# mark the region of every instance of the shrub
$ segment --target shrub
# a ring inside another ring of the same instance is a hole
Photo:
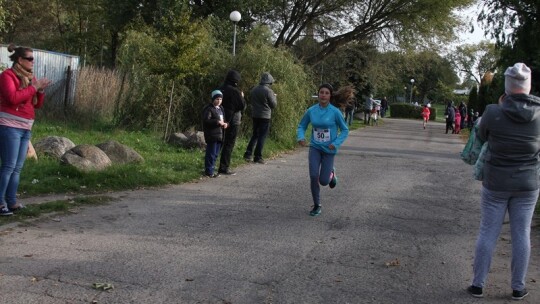
[[[296,143],[295,131],[302,115],[310,104],[310,93],[314,88],[309,76],[303,65],[297,63],[292,53],[283,48],[274,48],[271,43],[271,33],[267,27],[261,26],[254,29],[247,38],[247,42],[238,54],[237,65],[242,74],[244,90],[248,107],[243,123],[244,134],[252,126],[251,111],[249,104],[249,92],[251,88],[259,83],[261,74],[266,71],[274,76],[275,82],[272,86],[273,91],[277,94],[278,104],[272,114],[272,124],[270,137],[277,141],[290,147]]]
[[[394,103],[390,105],[391,111],[391,118],[408,118],[417,119],[423,117],[421,116],[422,110],[422,106],[418,106],[408,103]],[[436,120],[437,114],[437,109],[431,106],[430,111],[430,120]]]

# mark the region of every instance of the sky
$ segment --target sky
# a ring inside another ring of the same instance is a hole
[[[469,34],[469,31],[464,31],[460,33],[460,37],[461,43],[458,44],[466,43],[469,44],[474,44],[478,43],[483,40],[491,40],[486,37],[483,30],[476,21],[478,14],[479,9],[478,5],[474,5],[463,11],[459,11],[458,13],[466,23],[472,22],[474,27],[474,32]]]

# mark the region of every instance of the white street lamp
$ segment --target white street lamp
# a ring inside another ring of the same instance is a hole
[[[415,81],[414,79],[410,79],[411,84],[410,99],[410,103],[412,103],[413,86],[413,85]]]
[[[238,11],[234,11],[230,13],[230,20],[234,23],[234,27],[233,44],[233,56],[235,56],[236,35],[236,25],[241,19],[241,15]]]

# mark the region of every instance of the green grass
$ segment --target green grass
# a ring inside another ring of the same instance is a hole
[[[100,172],[83,173],[69,166],[61,165],[58,160],[40,155],[38,161],[27,160],[23,169],[19,191],[22,196],[33,196],[41,194],[60,193],[101,193],[106,191],[141,188],[180,183],[200,178],[204,167],[204,151],[196,149],[188,150],[173,146],[166,143],[162,140],[160,135],[149,131],[128,131],[102,127],[91,129],[82,129],[77,126],[57,123],[39,122],[34,126],[32,142],[36,142],[46,136],[60,136],[68,138],[76,144],[97,144],[110,140],[115,140],[136,150],[145,160],[143,164],[114,165]],[[240,139],[235,150],[231,164],[236,165],[242,161],[241,154],[245,148],[245,140]],[[268,153],[274,153],[278,146],[269,143]]]

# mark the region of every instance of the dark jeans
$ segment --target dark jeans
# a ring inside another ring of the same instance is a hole
[[[239,125],[230,125],[225,129],[224,136],[223,147],[221,152],[220,163],[218,172],[223,171],[227,171],[229,168],[232,154],[235,144]]]
[[[247,146],[246,151],[243,158],[251,158],[252,153],[254,157],[254,161],[258,161],[258,160],[262,159],[262,152],[264,145],[266,137],[267,137],[270,126],[270,119],[258,118],[253,118],[253,133],[249,142]],[[254,146],[255,147],[254,154],[253,151]]]
[[[354,109],[352,110],[347,110],[345,111],[346,117],[345,115],[345,120],[349,126],[351,126],[353,121]]]
[[[367,109],[364,109],[364,124],[369,124],[371,117],[370,112],[371,114],[371,110]]]
[[[214,174],[214,169],[216,160],[219,154],[222,142],[208,142],[207,144],[205,156],[205,174],[210,175]]]

